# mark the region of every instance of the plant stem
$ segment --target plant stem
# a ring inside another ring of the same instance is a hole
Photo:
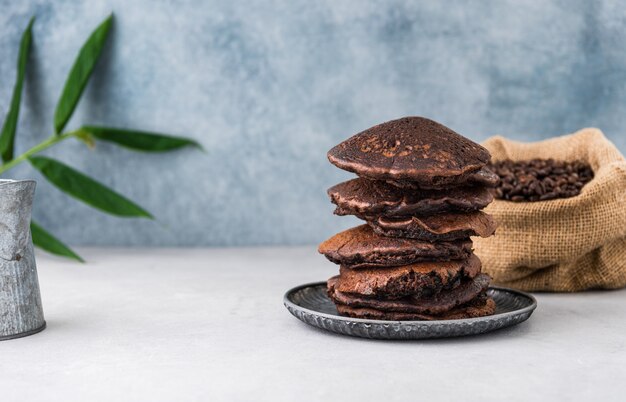
[[[48,148],[70,137],[74,136],[80,132],[80,130],[64,133],[60,135],[56,135],[51,137],[35,146],[8,162],[4,164],[0,165],[0,174],[2,174],[16,166],[27,159],[31,156]]]

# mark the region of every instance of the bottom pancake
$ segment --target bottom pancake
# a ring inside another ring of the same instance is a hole
[[[339,277],[333,277],[328,280],[328,295],[335,303],[351,307],[370,308],[387,312],[414,313],[435,315],[444,313],[453,309],[458,306],[468,303],[486,291],[489,285],[491,278],[485,274],[479,274],[474,279],[464,278],[460,285],[450,290],[443,291],[431,297],[419,297],[411,296],[395,300],[386,300],[373,298],[369,298],[356,295],[344,293],[334,289]]]
[[[435,320],[447,320],[473,318],[486,316],[494,314],[496,308],[495,301],[486,295],[482,295],[466,304],[455,308],[447,312],[437,315],[417,313],[388,312],[371,308],[351,307],[340,304],[335,305],[340,315],[347,316],[354,318],[397,321],[420,320],[432,321]]]

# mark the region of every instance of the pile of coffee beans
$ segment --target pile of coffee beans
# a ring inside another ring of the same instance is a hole
[[[582,187],[593,179],[593,172],[590,166],[581,161],[567,162],[550,159],[534,159],[527,161],[516,161],[506,160],[492,163],[490,167],[500,178],[498,185],[495,189],[495,198],[518,202],[525,201],[538,201],[572,197],[578,195]]]

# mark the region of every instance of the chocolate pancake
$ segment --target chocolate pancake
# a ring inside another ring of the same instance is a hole
[[[409,181],[395,180],[387,180],[386,182],[392,185],[400,188],[421,189],[437,189],[444,190],[460,186],[469,186],[496,187],[499,181],[498,175],[486,167],[481,168],[481,169],[458,176],[448,178],[442,177],[433,177],[432,183],[417,183]]]
[[[370,225],[360,225],[337,234],[320,244],[318,251],[326,256],[330,261],[351,268],[400,266],[422,261],[443,261],[464,259],[469,257],[472,252],[472,242],[468,239],[451,242],[429,242],[410,239],[386,237],[375,234]]]
[[[389,216],[387,217],[432,214],[446,212],[466,212],[479,210],[487,206],[493,199],[491,192],[484,186],[454,188],[446,191],[441,191],[400,188],[386,182],[359,178],[335,185],[328,190],[328,194],[332,202],[337,205],[335,215],[378,216]]]
[[[438,123],[424,117],[406,117],[378,125],[357,134],[331,149],[328,153],[328,160],[339,168],[358,174],[363,177],[382,180],[409,181],[423,188],[443,188],[465,183],[468,179],[467,175],[478,171],[490,161],[490,154],[485,148]]]
[[[480,260],[473,253],[468,259],[455,261],[439,262],[423,262],[397,267],[351,269],[344,266],[340,266],[340,273],[336,288],[339,292],[379,298],[398,299],[408,296],[424,297],[436,294],[445,289],[452,289],[460,284],[460,280],[464,277],[474,278],[480,273],[481,265]]]
[[[496,309],[496,305],[493,299],[486,296],[480,296],[470,302],[441,314],[436,315],[419,313],[387,312],[371,308],[351,307],[340,304],[336,305],[339,314],[355,318],[383,320],[397,321],[418,320],[447,320],[473,318],[486,316],[494,314]]]
[[[376,234],[384,236],[416,239],[434,242],[455,240],[467,238],[471,236],[489,237],[495,233],[497,225],[492,216],[480,211],[467,213],[449,213],[419,217],[415,216],[392,218],[385,217],[371,218],[366,218]]]
[[[385,300],[370,298],[343,293],[336,290],[335,287],[339,277],[334,277],[328,280],[328,294],[335,303],[353,307],[373,308],[381,311],[392,312],[434,314],[440,314],[450,310],[458,306],[469,302],[487,290],[490,282],[490,277],[485,274],[479,274],[473,279],[464,279],[458,287],[447,291],[443,291],[431,297],[420,297],[410,296],[402,299],[394,300]]]

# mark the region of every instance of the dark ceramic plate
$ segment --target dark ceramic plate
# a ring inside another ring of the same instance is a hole
[[[346,335],[377,339],[418,339],[451,337],[481,334],[517,324],[527,320],[537,306],[535,298],[529,294],[520,291],[498,287],[490,287],[488,293],[496,302],[496,314],[489,316],[477,318],[435,321],[387,321],[351,318],[338,315],[335,306],[326,294],[326,282],[319,282],[299,286],[288,291],[284,297],[284,303],[287,309],[296,317],[307,324],[333,332]]]

